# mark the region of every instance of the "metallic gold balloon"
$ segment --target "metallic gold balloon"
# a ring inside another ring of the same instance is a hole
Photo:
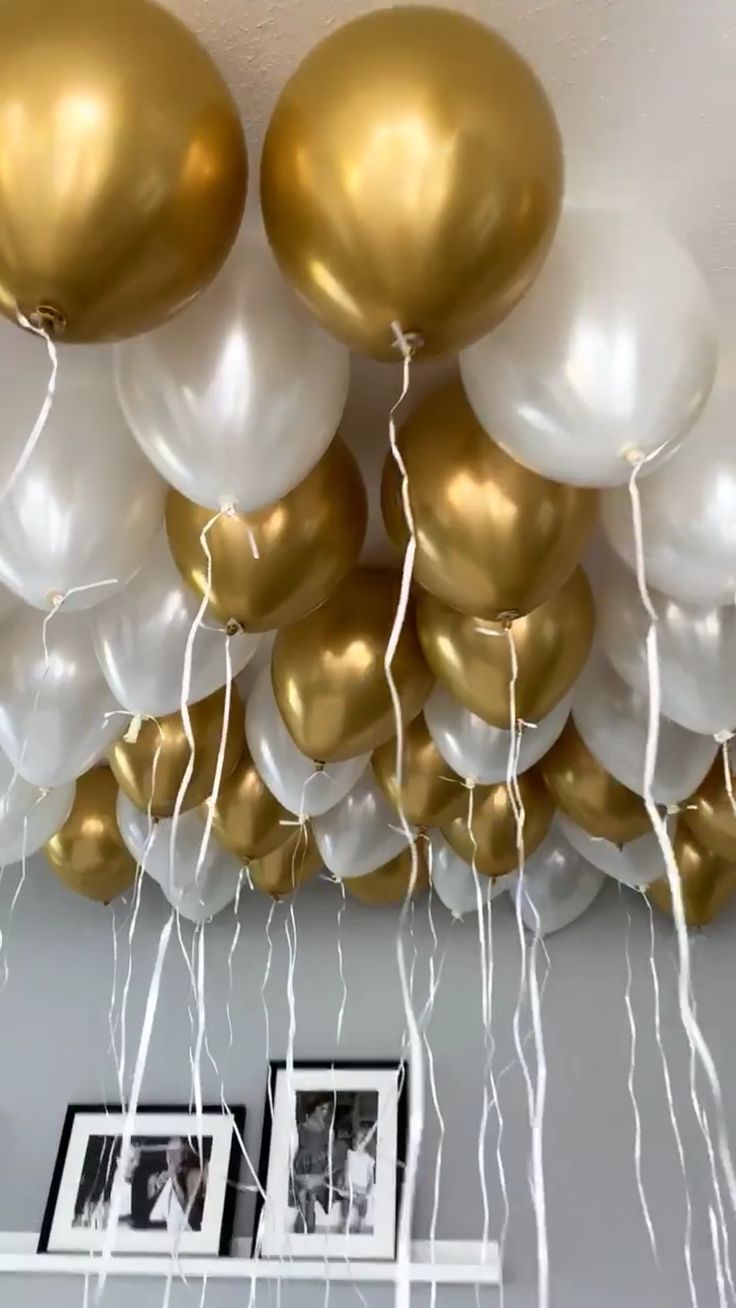
[[[489,786],[477,786],[473,795],[472,826],[468,821],[470,809],[468,804],[464,814],[442,829],[442,833],[453,850],[467,863],[474,866],[478,872],[493,878],[512,872],[518,867],[519,855],[517,844],[517,819],[508,786],[504,782]],[[539,768],[531,768],[517,778],[524,813],[523,836],[525,857],[530,856],[541,843],[550,827],[554,814],[554,805]]]
[[[210,56],[177,18],[150,0],[3,0],[0,10],[0,311],[16,322],[16,308],[32,322],[73,343],[113,339],[148,330],[187,304],[214,277],[238,231],[246,194],[247,156],[237,109]]]
[[[736,816],[733,803],[726,785],[723,760],[720,751],[710,771],[696,792],[688,801],[683,811],[683,819],[694,835],[705,847],[720,858],[736,863]],[[732,793],[736,795],[736,778],[731,776]]]
[[[295,829],[291,829],[286,841],[261,859],[249,864],[248,871],[253,884],[262,891],[277,900],[289,895],[301,885],[315,876],[323,865],[309,824]]]
[[[399,598],[399,576],[389,571],[376,568],[359,568],[350,573],[324,605],[305,618],[277,633],[272,659],[273,687],[281,714],[298,748],[309,758],[325,762],[343,760],[377,748],[395,734],[394,712],[383,664]],[[416,635],[414,603],[411,599],[392,667],[401,702],[403,720],[408,723],[420,713],[433,683]]]
[[[412,866],[412,848],[407,848],[374,872],[358,877],[345,878],[342,883],[348,894],[363,903],[373,906],[404,903],[410,890],[413,899],[428,891],[429,879],[425,849],[426,841],[419,837],[416,843],[417,858],[415,871]]]
[[[285,824],[296,820],[293,814],[283,807],[267,788],[258,772],[245,742],[242,754],[234,769],[222,784],[217,797],[206,800],[203,806],[203,818],[210,807],[213,811],[213,833],[224,847],[244,861],[263,858],[284,844],[293,832],[292,826]]]
[[[415,577],[422,587],[455,608],[488,619],[526,614],[552,597],[573,573],[592,528],[597,508],[597,492],[553,482],[521,466],[492,441],[479,424],[457,380],[428,395],[400,431],[399,446],[406,467],[417,545]],[[401,497],[401,478],[390,450],[385,462],[381,493],[384,521],[392,542],[403,550],[409,537]]]
[[[540,765],[547,785],[558,807],[589,835],[623,845],[649,832],[652,828],[643,799],[613,778],[586,747],[571,717],[561,736]]]
[[[190,763],[191,749],[182,715],[178,712],[143,722],[135,740],[122,739],[111,747],[108,754],[110,765],[121,789],[136,807],[157,817],[171,817],[174,813],[177,797]],[[212,792],[223,731],[226,689],[222,688],[206,698],[189,706],[191,730],[195,744],[193,773],[185,791],[180,813],[201,805]],[[244,744],[243,707],[233,686],[225,740],[223,781],[230,776],[243,752]]]
[[[460,815],[467,806],[468,794],[463,781],[443,759],[430,735],[424,716],[421,714],[405,729],[401,795],[403,812],[412,825],[440,827]],[[373,772],[381,789],[392,804],[398,809],[399,792],[396,770],[396,739],[391,739],[374,752],[372,759]]]
[[[543,260],[558,220],[563,178],[561,143],[553,112],[539,82],[519,54],[485,25],[443,8],[398,6],[378,10],[337,30],[308,54],[282,92],[267,132],[262,160],[261,193],[266,230],[283,271],[322,323],[352,346],[379,359],[397,358],[391,322],[420,335],[427,356],[455,349],[488,331],[508,313],[528,289]]]
[[[530,613],[511,622],[508,628],[519,666],[515,686],[516,717],[532,723],[542,720],[562,699],[576,681],[590,652],[595,626],[595,611],[591,588],[584,572],[579,567],[554,595]],[[511,642],[502,623],[463,614],[425,591],[417,601],[417,629],[425,656],[437,679],[471,711],[495,727],[508,729],[510,721],[510,690],[512,675]]]
[[[367,498],[356,459],[342,441],[336,438],[310,474],[289,495],[258,511],[220,517],[208,531],[207,544],[212,556],[211,584],[208,595],[210,607],[223,622],[234,618],[248,631],[269,631],[295,622],[325,601],[352,567],[357,563],[367,527]],[[172,489],[167,501],[166,522],[171,551],[181,575],[200,597],[208,593],[208,560],[199,540],[203,529],[213,515]]]
[[[705,848],[696,838],[685,823],[680,820],[673,844],[681,882],[686,922],[689,927],[707,926],[736,893],[736,867]],[[672,898],[668,878],[664,877],[648,886],[646,893],[660,910],[673,915]]]
[[[69,888],[91,900],[107,904],[132,885],[136,872],[136,862],[124,844],[116,820],[118,786],[108,767],[95,767],[77,780],[74,804],[65,824],[45,845],[45,851],[54,873]]]

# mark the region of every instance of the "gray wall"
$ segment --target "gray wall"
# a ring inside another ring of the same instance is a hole
[[[545,1155],[553,1304],[557,1308],[663,1305],[677,1308],[690,1302],[684,1266],[685,1189],[674,1145],[654,1031],[648,912],[639,898],[610,888],[581,922],[548,941],[549,973],[542,1007],[548,1068]],[[60,889],[41,861],[33,862],[8,929],[6,925],[15,872],[7,872],[0,893],[8,979],[0,998],[0,1230],[38,1230],[66,1102],[117,1099],[116,1073],[107,1049],[114,919],[121,929],[120,958],[124,961],[124,905],[113,915]],[[335,1030],[341,995],[337,949],[340,894],[320,884],[303,893],[296,906],[296,1057],[393,1058],[400,1051],[404,1022],[395,962],[396,914],[347,903],[340,929],[348,996],[340,1048]],[[470,923],[456,924],[436,905],[437,958],[445,960],[429,1033],[446,1133],[437,1235],[477,1238],[483,1226],[477,1156],[484,1067],[476,928]],[[261,989],[267,950],[267,901],[247,892],[240,907],[243,927],[234,959],[232,994],[233,1047],[229,1051],[225,1010],[233,919],[227,913],[207,930],[208,1040],[231,1100],[248,1104],[247,1146],[257,1158],[267,1062]],[[519,952],[515,921],[505,900],[495,907],[494,1067],[501,1077],[502,1149],[511,1207],[506,1256],[507,1308],[535,1305],[535,1234],[527,1182],[529,1131],[524,1085],[513,1049],[512,1022],[518,988]],[[662,1023],[685,1145],[693,1216],[693,1254],[701,1308],[718,1304],[708,1221],[712,1194],[703,1141],[689,1102],[687,1053],[677,1016],[674,937],[668,923],[659,920],[656,955],[662,986]],[[733,914],[693,940],[693,962],[700,1017],[718,1062],[730,1122],[736,1107]],[[189,979],[177,944],[168,957],[142,1099],[185,1102],[189,1093]],[[638,1034],[635,1086],[642,1121],[643,1177],[659,1244],[660,1270],[649,1248],[634,1181],[634,1117],[627,1088],[630,1042],[625,1000],[627,915],[631,914],[632,1006]],[[129,1028],[131,1051],[137,1037],[163,911],[155,889],[148,887],[135,937]],[[83,1302],[80,1282],[0,1277],[2,1308],[75,1308]],[[285,905],[272,915],[273,960],[267,994],[272,1056],[283,1057],[287,1046]],[[429,1104],[414,1234],[426,1237],[431,1220],[433,1163],[439,1127]],[[432,941],[426,903],[417,909],[408,951],[416,950],[415,996],[420,1007],[426,998]],[[104,1302],[112,1308],[161,1304],[162,1286],[109,1283]],[[492,1121],[485,1154],[492,1203],[491,1234],[498,1237],[503,1219],[496,1161],[497,1125]],[[248,1286],[210,1285],[206,1299],[211,1308],[247,1301]],[[323,1304],[325,1291],[316,1286],[285,1289],[284,1303]],[[219,1078],[205,1059],[202,1069],[205,1097],[218,1098]],[[171,1303],[199,1304],[199,1288],[178,1288]],[[332,1288],[334,1308],[357,1302],[352,1288]],[[445,1290],[440,1303],[474,1301],[462,1292]],[[391,1302],[387,1290],[366,1293],[371,1305]],[[276,1288],[263,1286],[258,1302],[276,1302]],[[249,1229],[247,1204],[239,1215],[239,1230]],[[498,1303],[497,1291],[484,1291],[485,1303]]]

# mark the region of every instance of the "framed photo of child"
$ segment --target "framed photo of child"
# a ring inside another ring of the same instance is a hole
[[[253,1256],[268,1258],[295,1258],[389,1260],[395,1256],[398,1207],[406,1143],[406,1066],[402,1063],[294,1063],[272,1062],[267,1090],[259,1176],[260,1183],[253,1242]]]

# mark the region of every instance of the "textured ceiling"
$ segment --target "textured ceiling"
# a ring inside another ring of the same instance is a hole
[[[569,197],[578,199],[636,203],[651,211],[688,245],[712,286],[720,306],[724,352],[736,368],[736,278],[736,162],[734,152],[736,117],[736,0],[462,0],[448,5],[493,25],[524,53],[541,77],[556,108],[566,146]],[[331,29],[355,15],[382,6],[361,0],[166,0],[167,5],[194,29],[212,53],[239,101],[254,166],[269,114],[279,90],[304,53]],[[397,371],[378,365],[358,365],[347,419],[350,442],[362,451],[367,473],[383,441],[376,439],[376,422],[385,426],[386,410],[398,382]]]

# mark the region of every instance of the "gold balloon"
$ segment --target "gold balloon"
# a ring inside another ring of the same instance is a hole
[[[406,467],[417,545],[415,577],[423,588],[457,609],[488,619],[527,614],[552,596],[574,572],[591,530],[597,510],[598,492],[551,481],[517,463],[489,438],[475,417],[459,381],[452,382],[427,396],[399,433],[399,447]],[[409,537],[401,496],[401,478],[391,451],[385,461],[381,492],[384,521],[392,542],[403,550]]]
[[[0,310],[15,322],[18,310],[32,322],[71,342],[110,340],[148,330],[182,308],[206,286],[218,270],[239,228],[246,194],[247,156],[237,109],[210,56],[177,18],[149,0],[2,0],[0,10]]]
[[[289,895],[301,885],[315,876],[323,865],[310,826],[291,829],[286,841],[277,848],[260,859],[249,864],[248,871],[254,885],[262,891],[277,900]]]
[[[110,765],[121,789],[136,807],[156,817],[172,817],[179,792],[189,766],[192,753],[182,716],[179,712],[144,721],[135,740],[122,739],[110,747],[108,754]],[[179,811],[184,812],[201,805],[212,792],[223,731],[226,692],[223,688],[189,707],[190,725],[195,744],[193,771]],[[243,709],[236,690],[233,686],[225,741],[223,781],[229,777],[242,754],[244,743]]]
[[[414,825],[438,827],[443,826],[461,813],[468,804],[467,791],[463,782],[439,753],[429,732],[424,716],[420,714],[407,728],[404,737],[401,797],[403,810],[408,821]],[[374,752],[372,759],[373,772],[381,789],[392,804],[398,809],[399,792],[396,770],[396,739],[391,739]]]
[[[469,803],[464,814],[442,829],[447,842],[460,857],[480,873],[495,878],[516,870],[519,860],[517,841],[517,819],[508,786],[504,782],[489,786],[476,786],[473,797],[472,824],[469,824],[470,808]],[[523,828],[524,856],[529,857],[538,848],[548,831],[554,815],[554,804],[538,768],[531,768],[518,777],[519,792],[524,813]]]
[[[621,845],[640,837],[652,829],[643,799],[613,778],[586,747],[571,717],[562,734],[540,765],[547,785],[558,807],[588,834]]]
[[[383,664],[399,598],[399,576],[389,571],[376,568],[359,568],[349,574],[325,604],[304,619],[278,632],[273,651],[272,672],[274,690],[281,714],[297,746],[307,757],[324,762],[343,760],[377,748],[395,734],[394,712]],[[421,710],[432,686],[432,676],[423,657],[416,633],[414,603],[411,599],[391,670],[400,696],[403,722],[411,722]]]
[[[261,194],[266,230],[283,271],[321,321],[348,344],[380,359],[397,358],[391,323],[420,336],[427,356],[458,348],[485,333],[506,316],[530,286],[544,258],[556,226],[562,196],[563,164],[559,131],[547,97],[531,69],[507,43],[483,24],[443,8],[400,6],[378,10],[339,29],[310,52],[284,88],[267,131],[262,159]]]
[[[364,904],[375,906],[390,904],[403,904],[411,889],[411,895],[414,899],[429,889],[429,878],[423,839],[418,839],[416,843],[416,869],[412,865],[412,851],[409,847],[377,870],[364,876],[345,878],[342,883],[347,893]]]
[[[213,833],[223,846],[244,861],[263,858],[284,844],[292,833],[292,827],[284,824],[297,820],[269,791],[259,774],[245,742],[243,752],[232,773],[223,781],[216,799],[206,800],[202,810],[205,817],[209,808],[213,811]]]
[[[595,611],[591,588],[584,572],[579,567],[556,593],[530,613],[508,624],[518,665],[515,687],[516,718],[535,723],[547,715],[573,686],[590,652],[595,626]],[[508,729],[510,721],[510,690],[512,674],[511,644],[502,623],[463,614],[425,591],[417,602],[417,629],[425,656],[436,678],[471,711],[493,726]]]
[[[726,785],[723,759],[720,752],[709,773],[696,792],[688,801],[683,813],[683,819],[698,840],[711,852],[721,858],[736,863],[736,813]],[[736,793],[736,778],[731,776],[732,793]]]
[[[136,862],[124,844],[117,824],[116,811],[118,787],[108,767],[95,767],[77,780],[74,803],[65,824],[45,845],[45,852],[55,874],[68,888],[91,900],[107,904],[131,886],[136,876]]]
[[[211,585],[208,590],[208,561],[199,538],[212,514],[171,489],[166,509],[166,524],[171,552],[182,576],[200,597],[208,593],[209,605],[220,620],[236,619],[245,630],[261,632],[291,624],[323,603],[358,560],[367,524],[367,498],[356,459],[337,437],[307,478],[281,500],[252,513],[221,516],[208,531],[207,544],[212,556]]]
[[[680,820],[673,844],[681,883],[686,923],[691,927],[707,926],[736,893],[736,868],[704,847],[684,823]],[[660,910],[673,915],[672,898],[668,878],[664,877],[647,887],[647,894]]]

